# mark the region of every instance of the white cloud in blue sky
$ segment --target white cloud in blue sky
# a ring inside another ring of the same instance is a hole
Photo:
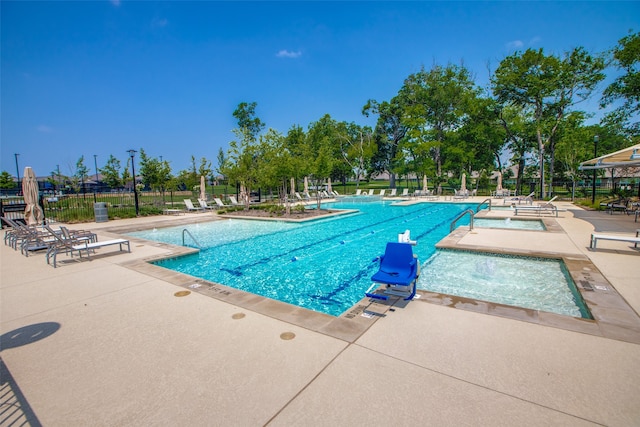
[[[280,58],[296,58],[300,57],[302,54],[301,50],[296,51],[292,51],[284,49],[277,52],[276,56]]]

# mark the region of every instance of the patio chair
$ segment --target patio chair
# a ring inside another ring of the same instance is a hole
[[[206,200],[200,199],[198,199],[198,201],[200,205],[201,208],[205,210],[211,210],[216,208],[214,206],[210,206],[208,205]]]
[[[53,235],[56,242],[49,247],[46,258],[49,265],[53,260],[53,267],[57,268],[57,254],[66,253],[73,257],[73,253],[77,253],[81,259],[83,252],[90,261],[90,253],[105,246],[118,245],[121,252],[125,250],[122,248],[126,246],[127,252],[131,252],[130,247],[130,242],[125,239],[115,239],[103,241],[92,241],[88,238],[81,237],[75,238],[67,238],[63,235],[59,235],[52,230],[48,225],[44,227]]]
[[[517,204],[525,204],[532,205],[533,203],[533,198],[535,195],[535,190],[528,195],[526,196],[515,196],[508,198],[504,198],[503,200],[503,204],[515,204],[517,201]]]
[[[401,196],[404,197],[408,197],[409,195],[409,190],[408,188],[404,188],[402,193]]]
[[[213,199],[216,204],[217,207],[227,207],[231,205],[225,205],[220,198],[215,198]]]
[[[381,189],[379,195],[380,197],[384,197],[386,192],[386,190],[385,189]]]
[[[368,194],[366,195],[373,196],[374,194],[374,189],[370,189],[369,191],[368,189]]]
[[[235,196],[230,196],[228,197],[231,203],[231,205],[236,206],[240,205],[237,200]]]
[[[413,253],[411,243],[404,243],[388,242],[386,248],[385,253],[380,258],[380,263],[379,270],[370,278],[374,283],[365,294],[368,297],[376,299],[387,300],[391,296],[396,296],[401,297],[405,300],[410,300],[416,295],[416,284],[419,273],[419,263],[417,258]],[[371,292],[373,288],[378,287],[384,285],[383,289],[379,288],[373,292]]]
[[[362,190],[361,189],[357,189],[355,194],[356,196],[360,196],[362,194]]]
[[[199,207],[195,207],[190,199],[185,199],[182,201],[184,201],[187,211],[191,212],[194,211],[200,212],[204,210],[203,208]]]

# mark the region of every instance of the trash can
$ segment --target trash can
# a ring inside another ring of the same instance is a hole
[[[102,222],[107,222],[108,220],[108,215],[106,203],[102,202],[97,202],[99,203],[94,203],[94,208],[95,222],[99,223]]]

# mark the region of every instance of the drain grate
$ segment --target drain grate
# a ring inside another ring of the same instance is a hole
[[[246,315],[243,313],[236,313],[232,315],[232,319],[236,319],[235,320],[244,318]]]
[[[582,280],[580,281],[579,281],[581,288],[586,291],[593,291],[594,289],[592,285],[587,281],[586,280]]]
[[[291,340],[295,338],[295,334],[292,332],[285,332],[281,334],[280,337],[283,340]]]

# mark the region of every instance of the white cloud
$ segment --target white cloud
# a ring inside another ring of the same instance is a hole
[[[508,50],[519,49],[523,47],[524,45],[524,43],[520,40],[515,40],[507,43],[506,46]]]
[[[49,127],[51,126],[44,125],[40,125],[36,128],[38,132],[45,133],[51,133],[53,132],[53,128]]]
[[[119,7],[121,2],[120,0],[110,0],[111,4],[117,7]]]
[[[285,50],[280,50],[276,55],[277,57],[282,58],[297,58],[301,56],[302,52],[298,50],[299,51],[291,51],[284,49]]]

